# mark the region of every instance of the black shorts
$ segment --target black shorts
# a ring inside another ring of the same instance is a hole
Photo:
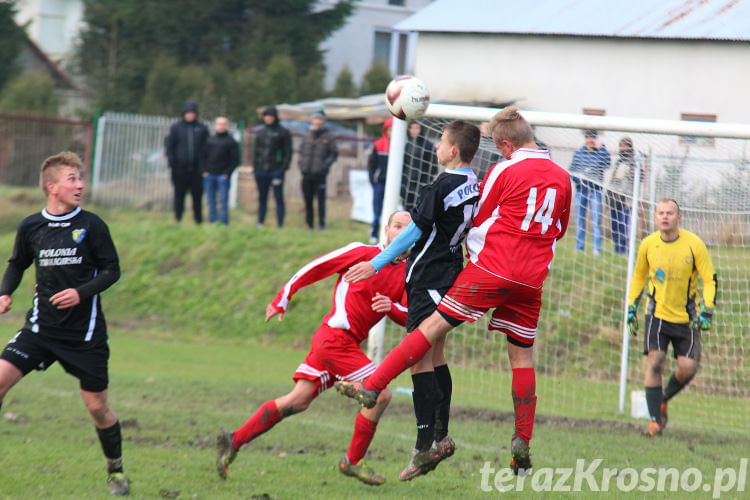
[[[411,288],[407,283],[407,292],[408,308],[406,324],[407,332],[411,332],[419,326],[419,324],[437,310],[437,306],[445,294],[451,287],[447,287],[438,289],[429,289]]]
[[[673,348],[673,355],[675,359],[679,356],[684,356],[699,362],[700,358],[702,345],[701,340],[701,331],[697,328],[691,328],[690,323],[672,323],[650,315],[645,315],[645,321],[644,344],[644,354],[648,354],[649,351],[661,351],[666,353],[668,345],[671,341]]]
[[[90,341],[61,340],[48,337],[41,337],[27,329],[22,329],[8,343],[0,355],[0,359],[4,359],[12,364],[22,372],[25,377],[33,368],[43,372],[57,360],[66,372],[79,379],[81,389],[90,392],[100,392],[106,390],[108,386],[108,370],[109,348],[107,336],[96,336]]]

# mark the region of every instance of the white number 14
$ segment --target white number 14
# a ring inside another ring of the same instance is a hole
[[[535,216],[534,213],[536,207],[537,193],[537,187],[531,187],[527,201],[527,213],[521,225],[522,231],[528,231],[532,221],[540,223],[542,226],[541,234],[545,234],[550,226],[553,222],[551,215],[554,209],[556,194],[556,189],[549,187],[546,191],[544,201]]]

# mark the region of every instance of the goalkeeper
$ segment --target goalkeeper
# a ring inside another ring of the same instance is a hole
[[[644,353],[648,358],[645,376],[645,389],[647,405],[651,420],[647,432],[650,437],[660,435],[667,423],[667,402],[688,384],[694,376],[699,365],[701,350],[701,330],[710,330],[717,287],[717,277],[705,244],[697,235],[678,228],[682,217],[677,201],[665,198],[656,205],[655,220],[659,231],[647,236],[640,245],[630,287],[627,322],[630,333],[636,335],[638,329],[637,308],[644,286],[648,281],[645,318]],[[676,370],[662,390],[662,375],[666,359],[667,346],[671,341],[677,364]],[[699,307],[697,295],[697,279],[699,274],[703,283],[703,306]]]

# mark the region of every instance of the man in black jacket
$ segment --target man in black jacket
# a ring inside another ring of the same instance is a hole
[[[276,204],[277,227],[283,227],[285,209],[283,193],[285,173],[289,166],[292,152],[292,143],[291,136],[288,130],[279,124],[278,115],[276,107],[269,107],[264,110],[263,115],[264,126],[258,130],[255,136],[255,143],[253,168],[258,191],[258,227],[263,226],[266,215],[269,189],[272,185]]]
[[[435,147],[433,143],[425,138],[420,124],[415,121],[411,121],[408,128],[409,138],[405,146],[401,191],[401,195],[405,209],[409,210],[416,207],[418,194],[422,187],[432,182],[438,173],[438,166]]]
[[[313,114],[311,129],[305,137],[300,148],[299,166],[302,174],[302,190],[305,203],[306,215],[306,224],[311,231],[314,227],[313,210],[313,200],[316,194],[318,198],[319,230],[325,230],[326,178],[331,166],[338,156],[338,151],[333,134],[325,124],[325,115],[322,110]]]
[[[221,207],[220,220],[224,225],[228,225],[228,196],[231,176],[238,163],[238,144],[228,132],[229,121],[224,117],[218,117],[215,122],[215,135],[210,137],[207,142],[207,158],[206,167],[203,173],[203,186],[206,193],[209,210],[209,219],[211,223],[217,222],[216,195],[218,191]]]
[[[166,153],[174,187],[174,207],[176,220],[181,221],[184,210],[184,199],[189,188],[192,196],[194,220],[199,225],[202,221],[202,196],[203,188],[202,173],[206,159],[206,143],[209,136],[207,127],[197,120],[198,112],[197,104],[192,101],[187,101],[184,106],[182,119],[171,126],[169,134],[166,139]]]

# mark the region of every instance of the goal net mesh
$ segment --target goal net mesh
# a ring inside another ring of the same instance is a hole
[[[646,362],[643,352],[643,303],[639,309],[640,336],[631,339],[628,351],[626,405],[624,415],[618,412],[621,361],[628,269],[629,223],[637,224],[635,252],[642,238],[655,230],[653,218],[655,204],[665,197],[679,201],[683,216],[680,227],[698,234],[706,244],[718,277],[718,292],[712,330],[703,333],[703,350],[700,369],[693,381],[670,404],[670,426],[746,432],[750,425],[750,337],[750,251],[747,247],[750,242],[750,143],[745,140],[599,130],[597,139],[607,148],[612,166],[599,178],[577,174],[601,194],[601,219],[596,223],[590,209],[581,225],[574,200],[567,234],[558,244],[550,273],[544,285],[543,303],[534,350],[537,378],[538,414],[570,418],[631,420],[631,391],[643,391]],[[461,325],[449,334],[445,353],[459,388],[454,394],[456,404],[500,411],[513,411],[510,390],[511,371],[507,357],[505,334],[487,331],[489,314],[475,323]],[[448,119],[422,118],[420,138],[407,138],[401,189],[402,205],[410,209],[419,197],[419,190],[444,169],[437,166],[434,150]],[[568,171],[575,151],[585,144],[584,131],[576,128],[535,127],[537,143],[550,151],[552,159]],[[630,212],[633,198],[632,178],[617,168],[620,141],[629,137],[642,167],[637,217]],[[472,165],[480,180],[501,157],[490,138],[484,135]],[[405,335],[402,329],[390,323],[386,330],[384,346],[386,352]],[[664,384],[676,367],[670,345],[663,380]],[[585,242],[583,251],[576,251],[577,233]],[[601,254],[592,240],[601,232]],[[407,379],[401,378],[395,384],[408,386]],[[702,304],[702,285],[699,281],[699,295]],[[630,220],[622,220],[624,211]]]

